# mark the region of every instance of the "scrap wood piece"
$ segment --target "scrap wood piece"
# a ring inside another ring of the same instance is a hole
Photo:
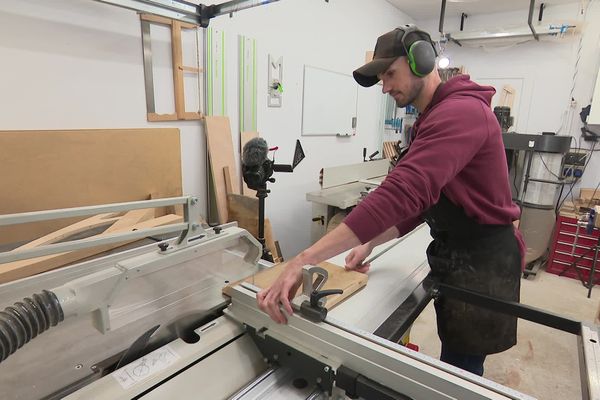
[[[107,244],[100,246],[44,256],[31,259],[21,260],[9,263],[0,264],[0,283],[3,283],[45,272],[83,259],[139,240],[140,239],[131,239],[116,243]],[[118,221],[102,233],[92,236],[92,238],[97,238],[111,234],[127,232],[178,223],[184,219],[180,216],[171,214],[156,218],[148,219],[149,211],[147,210],[133,210],[124,215],[121,219],[122,223]]]
[[[223,170],[227,198],[228,222],[237,222],[239,227],[247,230],[256,238],[258,238],[258,214],[259,200],[255,197],[237,194],[233,192],[231,173],[229,167],[224,167]],[[279,247],[273,237],[272,227],[269,219],[265,217],[264,228],[265,242],[273,257],[273,262],[276,263],[282,262],[283,260]]]
[[[503,106],[513,108],[514,99],[516,94],[516,91],[511,85],[507,84],[503,86],[499,102],[499,106]]]
[[[398,156],[397,146],[397,142],[395,141],[388,141],[383,143],[383,150],[384,158],[391,160]]]
[[[227,195],[231,194],[235,194],[233,190],[231,172],[228,166],[225,166],[223,169],[224,178],[225,188]]]
[[[223,167],[228,167],[232,175],[232,189],[234,193],[239,193],[239,186],[236,173],[233,145],[229,119],[222,116],[206,116],[205,121],[206,133],[212,180],[214,186],[212,190],[215,196],[219,223],[224,225],[228,220],[227,201],[227,197],[223,172]]]
[[[341,289],[345,292],[339,295],[328,296],[325,306],[329,310],[342,302],[362,288],[367,284],[368,275],[354,271],[346,271],[344,268],[332,263],[326,262],[317,264],[328,271],[328,279],[322,290],[333,289]],[[252,284],[262,289],[269,287],[277,278],[287,265],[287,263],[282,263],[266,269],[254,275],[243,280],[245,282]],[[223,288],[223,293],[231,297],[232,287],[238,284],[242,281],[238,281]],[[302,287],[301,285],[296,294],[296,296],[302,293]]]
[[[171,206],[157,207],[154,208],[155,212],[155,217],[157,217],[169,214],[174,214],[183,216],[184,210],[184,204],[176,204]],[[147,200],[154,200],[167,198],[172,197],[177,197],[164,192],[153,192],[148,196]]]
[[[16,250],[21,250],[30,249],[41,246],[59,242],[64,239],[83,232],[103,226],[111,224],[119,220],[120,217],[115,213],[103,213],[83,220],[48,234],[25,244],[15,249]]]
[[[239,227],[248,231],[253,237],[258,238],[258,199],[238,194],[228,194],[227,198],[228,204],[229,222],[237,221]],[[276,245],[273,237],[272,226],[269,219],[265,218],[264,232],[266,245],[271,252],[275,263],[281,262],[282,258]]]

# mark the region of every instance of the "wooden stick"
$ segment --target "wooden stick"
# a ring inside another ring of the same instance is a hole
[[[178,118],[177,114],[163,114],[151,113],[147,113],[147,121],[152,122],[174,121],[178,120]]]
[[[63,228],[27,243],[15,249],[16,250],[22,250],[29,249],[58,242],[66,238],[82,232],[102,226],[112,224],[119,220],[120,217],[115,217],[116,213],[104,213],[83,220]]]
[[[132,239],[121,242],[108,244],[100,246],[51,255],[25,260],[21,260],[10,263],[0,264],[0,283],[3,283],[23,278],[51,270],[118,247],[138,240],[140,239]],[[122,217],[122,223],[117,222],[112,226],[102,233],[92,237],[101,237],[110,234],[125,232],[155,227],[177,223],[182,221],[182,217],[175,215],[168,215],[148,220],[142,220],[149,215],[147,210],[134,210]],[[132,224],[136,217],[140,220]]]

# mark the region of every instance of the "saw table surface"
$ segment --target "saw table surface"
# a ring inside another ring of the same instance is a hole
[[[404,241],[372,262],[368,276],[368,284],[359,292],[330,311],[329,315],[338,320],[369,332],[374,332],[387,318],[395,310],[404,302],[427,275],[430,270],[427,263],[425,251],[431,240],[428,227],[423,224],[407,235],[403,237],[376,247],[371,254],[377,254],[389,246],[395,241]],[[329,260],[329,261],[338,265],[345,265],[344,258],[350,252],[345,252]]]

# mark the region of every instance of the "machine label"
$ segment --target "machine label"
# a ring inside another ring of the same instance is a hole
[[[144,380],[156,374],[176,362],[180,357],[176,352],[167,345],[162,347],[127,365],[112,373],[112,375],[125,390],[139,382]]]

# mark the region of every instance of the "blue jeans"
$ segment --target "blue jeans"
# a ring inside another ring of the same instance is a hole
[[[483,365],[486,357],[486,355],[472,355],[464,354],[453,352],[447,349],[442,345],[442,349],[441,353],[440,360],[447,363],[480,376],[483,376],[484,369]]]

